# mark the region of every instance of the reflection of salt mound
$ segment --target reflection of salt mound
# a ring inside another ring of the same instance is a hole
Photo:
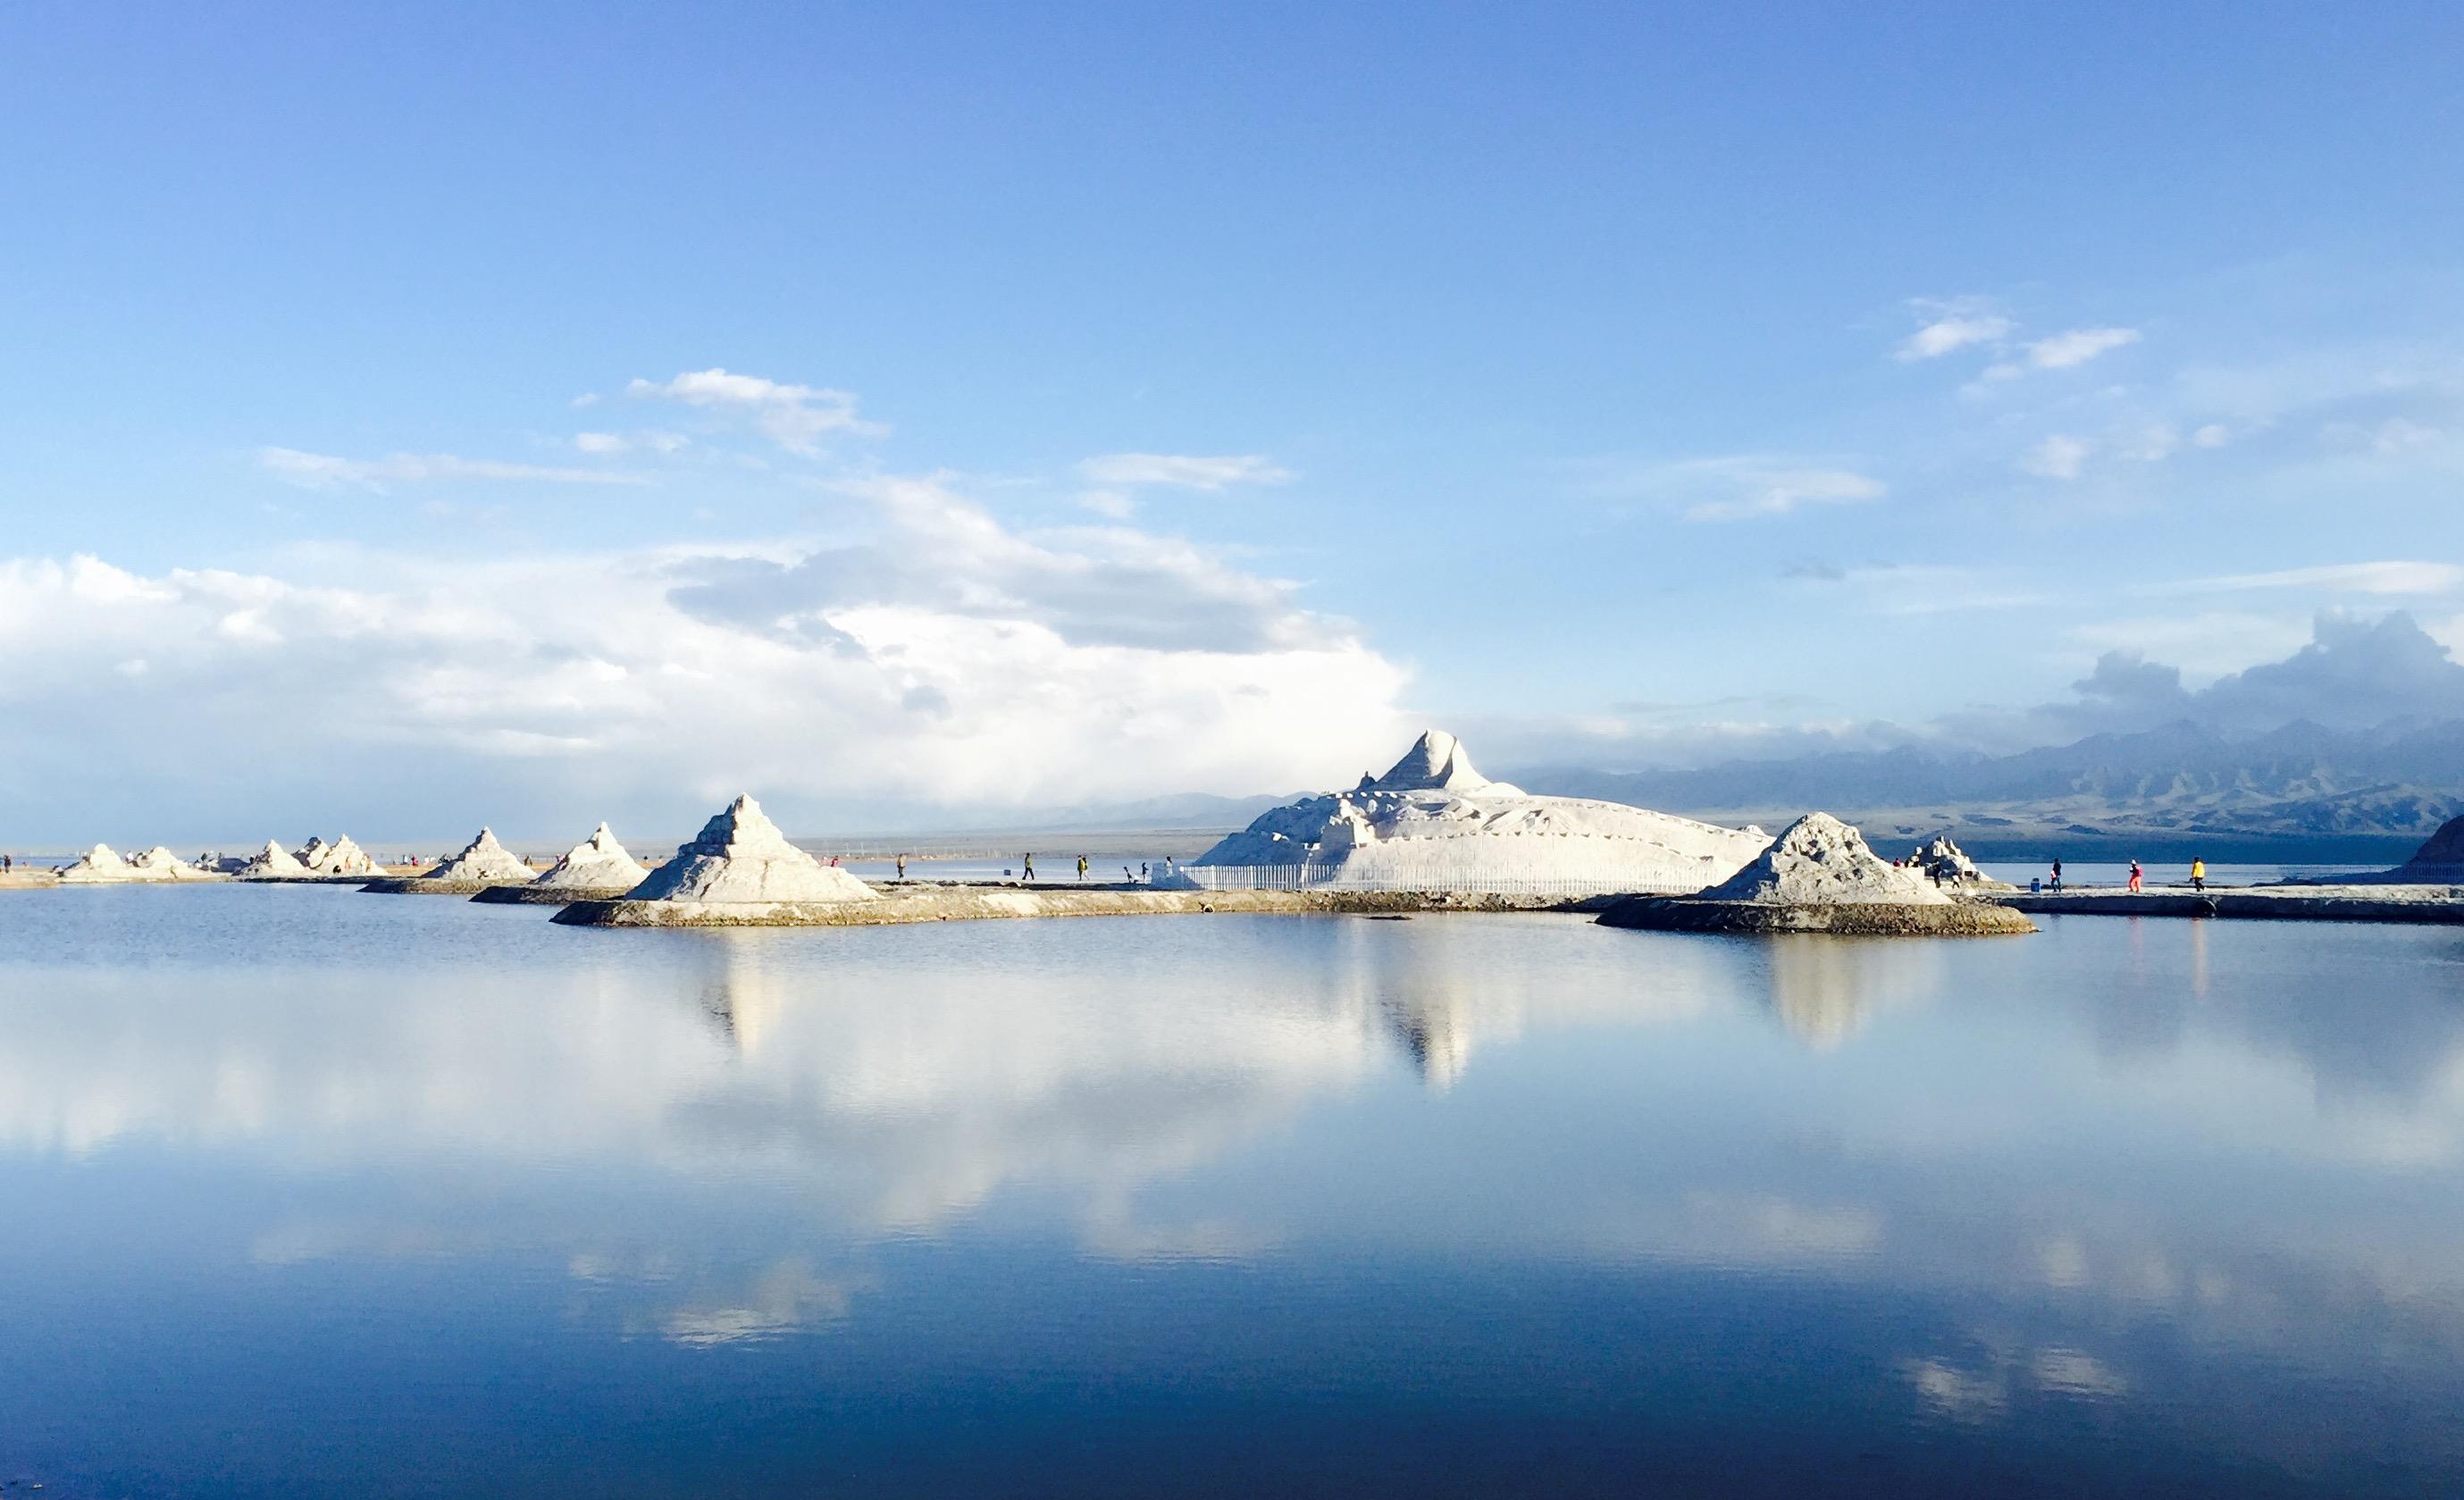
[[[649,871],[632,859],[604,821],[589,839],[572,849],[533,883],[543,889],[622,893],[639,884]]]
[[[73,864],[59,872],[58,879],[71,883],[99,883],[125,881],[143,877],[114,850],[105,845],[98,844]]]
[[[269,839],[263,849],[244,864],[238,871],[238,877],[244,879],[304,878],[309,872],[303,865],[276,842]]]
[[[1609,802],[1537,796],[1482,777],[1453,736],[1430,730],[1382,777],[1365,777],[1352,791],[1307,798],[1271,810],[1209,849],[1195,865],[1206,867],[1301,866],[1304,882],[1367,890],[1690,892],[1726,877],[1764,846],[1766,837]]]
[[[695,839],[680,847],[675,856],[627,893],[627,899],[715,903],[845,902],[878,898],[871,888],[844,870],[825,866],[789,843],[750,795],[743,795],[709,822]]]
[[[341,877],[376,876],[384,873],[382,868],[345,834],[331,845],[324,845],[319,840],[312,840],[314,858],[303,855],[301,863],[311,871],[320,875]]]
[[[451,883],[529,882],[536,872],[501,846],[490,828],[483,827],[478,835],[462,850],[420,878]]]
[[[1766,850],[1723,883],[1701,893],[1701,899],[1796,905],[1865,904],[1950,905],[1953,899],[1915,871],[1895,867],[1872,852],[1858,830],[1826,813],[1809,813],[1788,827]]]

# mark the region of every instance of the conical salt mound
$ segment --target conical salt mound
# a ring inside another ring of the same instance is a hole
[[[531,881],[536,871],[501,846],[490,828],[484,827],[463,850],[426,873],[422,878],[455,883],[503,883]]]
[[[143,878],[164,880],[196,879],[202,877],[205,872],[178,858],[166,847],[157,846],[134,857],[130,862],[131,869],[140,872]]]
[[[627,892],[643,882],[649,871],[632,859],[604,821],[587,841],[573,848],[533,884],[546,890]]]
[[[627,899],[720,903],[842,902],[877,899],[876,892],[846,871],[825,866],[789,843],[748,794],[711,820],[694,840],[680,847],[675,856],[627,893]]]
[[[106,845],[98,844],[72,865],[59,872],[58,878],[64,882],[80,883],[97,883],[143,878],[127,862]]]
[[[1457,738],[1442,730],[1426,730],[1404,756],[1382,777],[1365,780],[1361,789],[1386,791],[1443,790],[1463,794],[1482,792],[1509,796],[1523,795],[1518,787],[1487,780],[1477,771]]]
[[[1769,905],[1842,905],[1886,903],[1900,905],[1953,905],[1953,899],[1915,871],[1895,867],[1871,851],[1859,830],[1825,813],[1815,812],[1790,825],[1767,849],[1728,879],[1701,893],[1700,900],[1748,902]]]
[[[313,836],[306,845],[295,852],[294,857],[304,867],[312,871],[320,870],[320,862],[329,848],[320,837]]]
[[[381,876],[384,872],[381,867],[348,836],[344,835],[332,844],[319,847],[314,859],[305,861],[310,871],[320,875],[347,877]]]
[[[269,840],[263,849],[241,868],[237,875],[243,879],[302,878],[309,873],[306,868],[275,841]]]

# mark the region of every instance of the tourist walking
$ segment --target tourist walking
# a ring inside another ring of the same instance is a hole
[[[2194,857],[2190,869],[2190,881],[2194,891],[2205,892],[2207,868],[2202,857]]]
[[[2063,878],[2061,861],[2057,857],[2052,862],[2051,872],[2051,890],[2058,893],[2062,889]]]
[[[2143,870],[2140,862],[2135,857],[2130,860],[2128,874],[2128,890],[2135,894],[2142,891],[2143,879]]]
[[[1086,855],[1082,854],[1076,858],[1076,874],[1080,883],[1085,883],[1089,868],[1089,862]]]
[[[895,865],[896,878],[901,881],[906,880],[906,867],[907,859],[905,853],[898,853],[895,858]]]
[[[1025,881],[1031,882],[1035,877],[1032,853],[1028,852],[1023,856],[1023,874],[1022,878]]]

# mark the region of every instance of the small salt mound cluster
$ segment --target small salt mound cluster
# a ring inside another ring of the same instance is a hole
[[[305,878],[311,873],[304,865],[275,841],[270,839],[262,849],[244,864],[237,872],[239,879],[270,880]]]
[[[523,862],[502,847],[489,827],[483,827],[474,839],[456,854],[419,878],[446,883],[473,884],[530,881],[536,873]]]
[[[1699,899],[1779,905],[1835,905],[1880,903],[1942,906],[1953,904],[1953,899],[1917,871],[1893,866],[1871,851],[1859,831],[1828,814],[1815,811],[1793,823],[1765,850],[1725,882],[1702,892]]]
[[[710,821],[696,838],[679,848],[674,857],[627,893],[627,900],[705,903],[830,903],[877,899],[876,892],[847,871],[825,865],[788,842],[753,798],[744,794]]]
[[[533,883],[540,889],[620,893],[631,890],[645,879],[649,871],[633,859],[614,836],[608,825],[603,821],[589,839],[572,849]]]
[[[1598,918],[1606,926],[1708,933],[1820,933],[1847,936],[1985,936],[2035,932],[2027,916],[1989,901],[1954,898],[1916,870],[1893,866],[1871,851],[1859,830],[1818,811],[1799,819],[1733,876],[1693,897],[1626,897],[1611,904]]]
[[[348,836],[344,835],[332,844],[317,848],[314,857],[303,856],[301,861],[313,873],[333,877],[364,877],[384,874],[382,867]]]
[[[1335,889],[1570,893],[1697,891],[1734,872],[1769,841],[1758,829],[1730,829],[1610,802],[1534,795],[1482,776],[1453,735],[1427,731],[1384,776],[1366,776],[1350,791],[1306,798],[1269,811],[1209,849],[1193,867],[1303,867],[1303,884]]]
[[[207,872],[178,858],[166,847],[157,846],[136,856],[130,862],[130,868],[140,873],[140,878],[163,880],[203,879]]]
[[[105,845],[98,844],[72,865],[59,871],[58,878],[67,883],[101,883],[124,881],[141,878],[118,853]]]
[[[1908,864],[1936,884],[1975,885],[1985,883],[1986,878],[1981,871],[1965,853],[1946,830],[1938,833],[1916,849]]]

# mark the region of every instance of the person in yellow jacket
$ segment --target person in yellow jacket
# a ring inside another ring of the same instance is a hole
[[[2190,881],[2194,890],[2203,892],[2205,888],[2207,869],[2203,859],[2194,857],[2190,869]]]

